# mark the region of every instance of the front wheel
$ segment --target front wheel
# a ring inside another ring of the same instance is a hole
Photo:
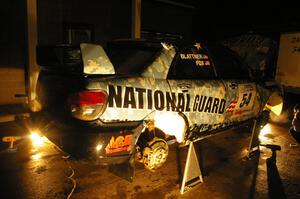
[[[163,139],[156,137],[154,137],[153,140],[152,140],[147,143],[148,145],[143,149],[142,156],[143,161],[145,168],[151,171],[154,171],[161,167],[166,161],[167,160],[168,152],[168,146],[167,142]]]
[[[166,141],[166,135],[159,129],[155,128],[151,130],[148,129],[143,133],[140,136],[136,146],[136,158],[139,162],[143,163],[145,168],[153,172],[159,168],[166,162],[169,150],[168,144]]]

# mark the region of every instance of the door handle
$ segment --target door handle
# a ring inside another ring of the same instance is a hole
[[[237,87],[237,83],[230,83],[229,86],[231,89],[236,89]]]
[[[181,82],[176,85],[181,89],[186,90],[190,89],[192,85],[191,82]]]

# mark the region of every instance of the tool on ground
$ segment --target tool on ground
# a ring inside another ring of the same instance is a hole
[[[15,141],[19,140],[22,138],[19,136],[4,136],[6,137],[2,137],[2,142],[9,143],[9,147],[8,147],[7,151],[12,152],[16,152],[17,150],[17,149],[14,145]]]
[[[271,160],[276,163],[276,151],[280,151],[281,150],[281,146],[277,145],[269,144],[260,144],[260,146],[263,146],[271,150],[272,151],[272,155],[270,159]]]

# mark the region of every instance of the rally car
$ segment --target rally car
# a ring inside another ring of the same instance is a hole
[[[271,81],[265,82],[252,76],[248,67],[240,58],[227,48],[214,43],[200,42],[186,42],[131,40],[118,40],[108,44],[105,50],[99,45],[93,44],[81,44],[77,46],[62,45],[58,46],[38,46],[37,51],[38,62],[41,67],[36,90],[35,110],[39,110],[33,116],[34,128],[37,128],[51,140],[71,155],[89,157],[98,161],[103,164],[115,164],[127,161],[134,156],[144,163],[145,167],[152,171],[160,167],[166,160],[168,153],[168,144],[176,142],[183,146],[194,140],[201,139],[214,134],[228,128],[257,117],[264,111],[272,111],[279,115],[282,107],[282,99],[280,90],[276,83]]]

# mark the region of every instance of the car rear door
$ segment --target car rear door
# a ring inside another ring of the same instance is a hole
[[[172,92],[176,93],[182,93],[182,99],[180,99],[178,94],[178,98],[176,103],[178,112],[183,112],[187,117],[189,121],[190,127],[193,131],[198,133],[218,128],[224,123],[224,115],[226,103],[225,94],[225,87],[222,81],[217,81],[214,67],[207,51],[200,43],[195,43],[194,45],[188,46],[180,50],[176,54],[168,75],[168,79]]]

